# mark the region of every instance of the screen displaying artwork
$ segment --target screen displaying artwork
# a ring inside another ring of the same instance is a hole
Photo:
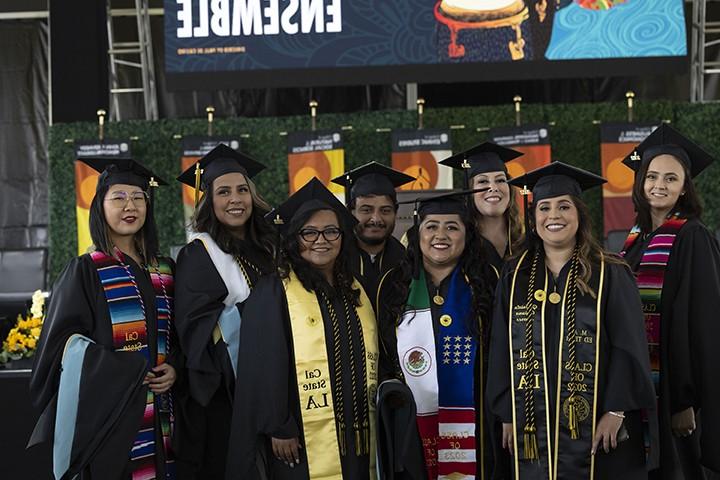
[[[409,82],[492,80],[569,76],[635,74],[683,70],[688,64],[683,0],[228,0],[165,0],[165,66],[170,88],[288,86]],[[493,68],[478,68],[491,63]]]

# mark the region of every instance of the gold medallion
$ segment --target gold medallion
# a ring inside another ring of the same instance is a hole
[[[549,300],[552,304],[559,304],[562,298],[560,294],[556,292],[552,292],[549,296],[548,298]]]
[[[569,418],[570,404],[573,403],[575,408],[576,413],[578,422],[582,422],[586,420],[590,415],[591,409],[589,402],[583,397],[579,395],[571,395],[564,401],[562,407],[563,415],[567,418]]]
[[[447,327],[451,325],[452,323],[452,319],[450,315],[445,314],[440,317],[440,322],[442,326]]]
[[[443,305],[444,303],[444,299],[441,295],[437,294],[433,297],[433,302],[437,305]]]
[[[534,298],[538,301],[544,301],[546,297],[546,293],[544,290],[540,289],[537,289],[534,294]]]

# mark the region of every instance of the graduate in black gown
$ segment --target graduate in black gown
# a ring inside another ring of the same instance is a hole
[[[430,479],[463,477],[483,479],[491,479],[494,463],[490,427],[493,423],[484,406],[484,393],[487,370],[486,353],[489,337],[489,323],[496,276],[479,249],[465,196],[456,194],[431,197],[421,201],[417,207],[414,225],[408,232],[408,252],[399,267],[391,271],[382,279],[379,290],[377,310],[381,332],[381,380],[395,379],[407,384],[412,392],[417,413],[415,431],[417,448],[421,450],[419,469],[409,469],[405,478]],[[380,410],[394,406],[379,405]]]
[[[190,241],[179,253],[177,260],[177,328],[183,352],[187,357],[188,395],[179,399],[178,434],[184,439],[182,451],[177,452],[183,473],[189,472],[189,478],[208,480],[223,478],[231,418],[243,304],[261,275],[272,271],[275,234],[263,217],[270,208],[258,194],[251,178],[265,168],[261,164],[221,143],[199,161],[199,169],[194,165],[179,177],[180,182],[199,188],[204,192],[192,220]]]
[[[484,190],[473,195],[471,211],[478,234],[478,239],[487,259],[494,268],[498,277],[505,260],[522,249],[524,242],[524,230],[515,192],[508,182],[510,179],[506,163],[523,155],[521,152],[503,147],[490,142],[485,142],[441,161],[440,163],[464,172],[466,180],[466,188]]]
[[[604,252],[593,238],[589,214],[580,196],[582,191],[605,182],[603,178],[559,162],[555,162],[512,181],[532,188],[533,202],[527,211],[530,218],[529,249],[505,265],[496,293],[491,342],[487,396],[490,409],[503,420],[503,446],[511,451],[515,479],[571,478],[576,479],[647,479],[642,410],[652,408],[654,400],[640,300],[629,268],[618,258]]]
[[[30,386],[32,402],[42,413],[28,445],[49,441],[53,447],[53,472],[56,478],[127,480],[132,478],[175,479],[170,440],[172,413],[171,388],[182,368],[173,323],[173,266],[171,260],[158,256],[157,236],[149,188],[165,182],[133,160],[82,159],[101,173],[90,209],[90,229],[94,250],[71,260],[54,284],[34,363]]]
[[[637,212],[637,225],[632,229],[622,253],[636,275],[646,319],[651,361],[658,399],[661,448],[659,471],[656,478],[669,479],[691,479],[720,478],[720,465],[720,443],[716,434],[720,429],[720,387],[716,370],[717,339],[720,335],[720,324],[717,320],[720,309],[720,251],[717,240],[701,221],[701,206],[692,180],[714,160],[708,153],[668,125],[662,125],[643,142],[624,162],[636,172],[632,198]]]
[[[355,277],[360,281],[369,297],[374,301],[376,295],[377,283],[387,271],[398,265],[404,254],[405,249],[398,239],[393,236],[398,206],[396,192],[396,188],[415,180],[413,177],[375,162],[371,162],[347,172],[331,181],[347,188],[347,207],[357,220],[355,231],[357,257],[351,264]]]
[[[378,352],[375,316],[370,301],[359,283],[353,277],[347,261],[347,239],[351,238],[355,219],[316,177],[270,214],[280,226],[283,238],[279,274],[261,278],[245,305],[231,435],[226,479],[235,480],[259,478],[253,450],[259,438],[267,444],[269,479],[327,479],[364,480],[375,478],[375,404]]]

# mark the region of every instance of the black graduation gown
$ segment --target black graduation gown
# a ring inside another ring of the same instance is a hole
[[[716,368],[720,325],[718,314],[720,310],[720,249],[712,233],[697,219],[687,221],[678,233],[667,264],[661,300],[661,340],[659,411],[660,437],[660,479],[702,479],[706,477],[699,463],[710,469],[720,472],[720,442],[717,435],[720,430],[720,385]],[[697,430],[691,436],[683,438],[674,436],[671,429],[671,415],[692,406],[696,411]],[[636,241],[625,257],[633,271],[637,270],[643,254],[653,235],[651,235],[644,239]]]
[[[496,279],[502,270],[505,261],[504,258],[499,255],[496,249],[492,243],[488,240],[481,236],[480,237],[480,244],[483,252],[485,256],[485,260],[489,262],[493,270],[496,274]]]
[[[598,374],[598,402],[597,421],[608,411],[625,411],[626,418],[624,422],[629,434],[629,439],[618,444],[616,449],[607,454],[600,448],[595,463],[595,478],[610,479],[647,479],[641,410],[654,408],[654,399],[642,310],[633,277],[625,265],[606,262],[600,333],[600,348]],[[509,298],[517,259],[506,264],[496,291],[490,347],[487,399],[490,410],[505,423],[512,423],[511,382],[509,356],[508,322]],[[550,392],[557,391],[557,361],[560,344],[561,302],[555,305],[548,301],[545,308],[546,365],[547,379]],[[562,296],[570,266],[569,261],[555,280],[548,269],[548,292],[557,291]],[[550,425],[555,425],[555,394],[549,393]],[[545,268],[543,254],[538,262],[538,273]],[[542,285],[542,276],[538,275],[537,285]],[[528,270],[532,261],[525,261]],[[554,443],[554,433],[550,438]]]
[[[187,381],[178,399],[177,428],[182,447],[177,453],[180,470],[194,470],[203,478],[222,478],[226,455],[235,382],[235,376],[225,343],[221,341],[214,343],[211,336],[224,306],[223,300],[229,295],[225,282],[216,269],[203,243],[199,240],[193,240],[178,253],[176,281],[176,324],[181,347],[187,359]],[[242,245],[249,252],[248,257],[253,264],[267,255],[250,249],[248,245]],[[259,276],[255,269],[245,268],[251,283],[255,283]],[[242,310],[242,303],[237,306]]]
[[[256,463],[256,447],[259,440],[266,443],[269,477],[273,479],[309,480],[306,450],[300,449],[300,464],[290,468],[274,457],[270,444],[270,437],[285,439],[299,437],[302,446],[304,443],[293,348],[293,340],[286,296],[282,282],[276,275],[267,275],[260,279],[245,305],[241,329],[237,379],[229,451],[226,473],[226,480],[241,480],[261,478]],[[343,383],[346,387],[343,408],[346,425],[352,425],[352,395],[347,387],[351,384],[348,334],[344,319],[344,309],[341,301],[332,301],[339,320],[343,374]],[[343,480],[367,480],[369,476],[369,455],[355,456],[355,440],[352,428],[346,428],[347,455],[341,457]],[[332,329],[326,306],[319,301],[324,324],[330,376],[334,388],[334,367],[332,359]],[[360,341],[354,334],[351,339],[357,350]],[[355,367],[362,372],[360,364]]]
[[[73,334],[81,334],[95,341],[97,345],[90,348],[83,364],[83,378],[97,380],[81,382],[74,447],[84,444],[96,451],[77,452],[83,458],[77,462],[81,479],[126,480],[130,475],[129,452],[141,423],[144,409],[147,386],[137,385],[144,377],[148,365],[141,353],[133,352],[114,352],[111,320],[104,292],[100,283],[95,266],[88,253],[70,261],[54,284],[34,362],[33,371],[30,381],[30,392],[34,407],[43,412],[29,445],[44,442],[52,442],[62,357],[67,340]],[[155,308],[146,308],[155,305],[155,295],[148,272],[126,255],[126,261],[135,277],[145,306],[150,357],[155,359],[157,351],[157,324]],[[156,415],[155,431],[158,473],[164,472],[164,452],[159,420]],[[165,360],[180,375],[182,371],[181,358],[177,352],[171,352]],[[110,427],[106,413],[117,417],[117,423]],[[177,345],[175,331],[171,328],[171,345]],[[127,366],[118,361],[117,354],[127,359]],[[107,432],[104,439],[97,438],[101,432]]]
[[[396,379],[404,381],[397,352],[396,319],[388,310],[387,306],[397,294],[398,271],[394,270],[385,278],[380,286],[378,310],[378,319],[381,336],[380,361],[380,380]],[[483,478],[488,479],[493,478],[494,462],[492,443],[489,426],[493,423],[487,415],[487,409],[483,409],[485,401],[481,393],[485,387],[481,379],[487,379],[487,357],[488,347],[485,343],[482,347],[482,352],[478,349],[474,368],[475,388],[476,432],[484,431],[484,451],[481,451],[481,444],[479,436],[476,437],[476,456],[478,470],[481,464],[480,458],[484,459],[485,471],[482,475],[479,471],[476,477],[478,480]],[[436,289],[429,277],[426,273],[426,279],[429,296],[431,300],[430,304],[435,338],[439,338],[441,308],[432,301],[433,296],[438,294],[446,299],[450,283],[451,275],[447,276]],[[489,286],[494,284],[495,274],[487,270],[486,275]],[[424,459],[421,451],[420,459],[423,463],[422,470],[425,477]]]
[[[384,275],[390,270],[398,266],[405,255],[405,248],[400,241],[391,235],[386,242],[383,251],[376,255],[374,262],[368,253],[356,244],[357,253],[352,262],[351,269],[354,275],[362,285],[372,303],[375,304],[377,292],[378,284]]]

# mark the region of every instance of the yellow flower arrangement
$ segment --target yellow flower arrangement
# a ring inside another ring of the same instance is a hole
[[[45,295],[39,289],[32,295],[32,306],[26,318],[18,314],[18,320],[16,325],[11,329],[2,345],[2,351],[0,351],[0,364],[13,360],[30,357],[34,355],[36,346],[39,339],[43,322],[43,311],[45,300]]]

